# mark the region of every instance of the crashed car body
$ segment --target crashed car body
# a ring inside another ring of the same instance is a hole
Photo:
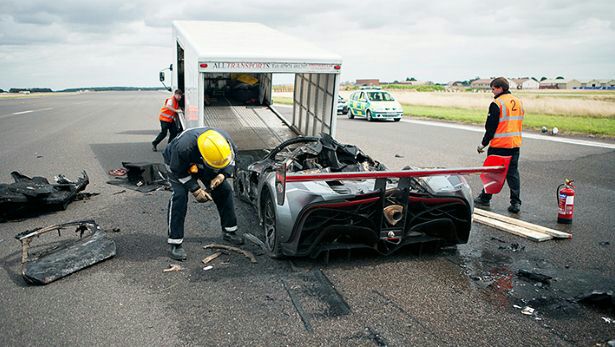
[[[271,256],[317,256],[322,252],[334,249],[371,248],[382,254],[390,254],[408,244],[439,241],[445,244],[467,243],[471,227],[473,206],[471,189],[463,176],[449,173],[458,172],[462,173],[481,172],[480,168],[445,170],[430,170],[432,176],[402,177],[419,172],[408,167],[406,171],[398,172],[387,171],[384,165],[372,159],[355,146],[341,144],[324,134],[319,137],[299,137],[286,141],[268,153],[263,159],[255,161],[251,158],[239,156],[235,180],[235,192],[243,200],[252,203],[256,209],[264,229],[264,243]],[[500,172],[498,179],[504,182]]]

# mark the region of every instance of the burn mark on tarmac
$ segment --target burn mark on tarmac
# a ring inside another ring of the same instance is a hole
[[[299,315],[302,321],[305,328],[307,332],[313,332],[313,329],[310,323],[310,320],[308,315],[303,308],[298,297],[291,289],[289,285],[286,280],[282,279],[283,286],[287,292],[295,309]]]
[[[579,297],[593,291],[601,291],[605,292],[615,287],[615,279],[606,277],[597,269],[575,269],[565,265],[554,264],[543,258],[540,254],[528,252],[514,243],[504,246],[507,242],[495,238],[489,245],[494,246],[499,250],[484,249],[469,249],[461,250],[460,254],[448,256],[447,260],[463,269],[464,273],[480,288],[485,290],[491,303],[503,308],[509,308],[515,305],[523,307],[529,306],[537,310],[538,315],[556,319],[574,318],[582,314],[584,307],[579,304]]]
[[[306,330],[310,332],[314,332],[310,320],[317,319],[327,319],[347,315],[351,313],[350,307],[345,300],[321,270],[317,269],[309,272],[297,273],[281,280],[284,287],[288,294],[295,309],[300,316]]]

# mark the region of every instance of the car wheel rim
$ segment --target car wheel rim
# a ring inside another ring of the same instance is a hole
[[[275,213],[273,209],[273,205],[271,200],[269,197],[265,203],[265,206],[263,218],[263,223],[264,227],[266,244],[271,252],[275,247],[276,232],[275,227]]]

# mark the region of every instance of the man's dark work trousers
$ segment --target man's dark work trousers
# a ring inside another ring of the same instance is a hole
[[[184,225],[187,209],[187,205],[190,192],[172,174],[168,177],[172,187],[173,192],[169,202],[167,219],[168,227],[168,243],[175,244],[182,244],[184,235]],[[237,221],[235,212],[232,188],[229,182],[226,179],[222,184],[210,192],[219,213],[223,233],[226,230],[235,230],[237,227]],[[212,177],[200,177],[201,182],[208,188]]]
[[[156,146],[167,136],[167,132],[169,132],[170,133],[168,141],[169,143],[177,136],[178,132],[177,128],[174,122],[168,122],[160,121],[161,127],[161,131],[152,143],[155,147]]]
[[[512,158],[511,159],[509,168],[506,177],[507,183],[510,189],[510,204],[521,204],[520,195],[520,177],[518,168],[519,150],[511,154]],[[492,194],[485,194],[484,189],[480,195],[480,198],[485,201],[490,201],[492,197]],[[491,153],[491,148],[488,149],[488,155],[493,154],[501,154],[499,153]]]

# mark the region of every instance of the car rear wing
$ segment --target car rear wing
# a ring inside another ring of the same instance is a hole
[[[290,182],[324,181],[343,180],[357,180],[372,179],[381,180],[391,178],[404,178],[449,175],[464,175],[481,173],[480,177],[486,193],[491,194],[499,193],[506,178],[507,173],[511,158],[510,156],[489,155],[484,162],[483,167],[445,168],[427,169],[396,171],[377,171],[355,172],[342,172],[310,174],[287,174],[287,168],[292,163],[290,159],[279,165],[276,171],[276,192],[277,202],[280,206],[284,204],[286,191],[286,184]]]

